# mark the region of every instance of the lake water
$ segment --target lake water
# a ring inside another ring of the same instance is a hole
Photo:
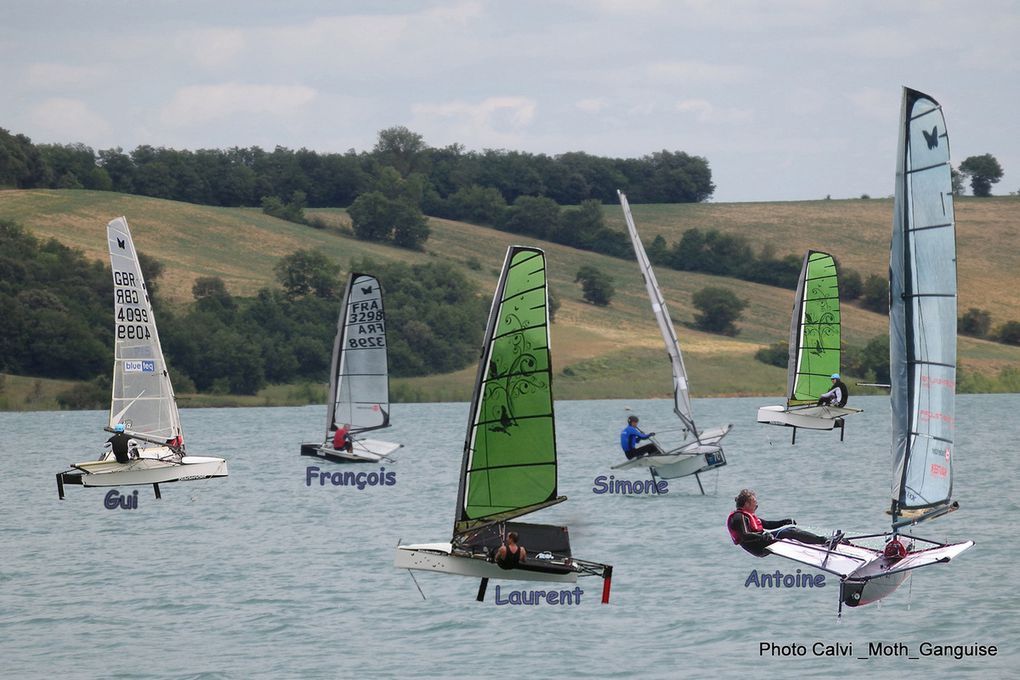
[[[396,471],[396,485],[364,488],[305,486],[306,466],[353,469],[298,456],[299,442],[319,439],[323,407],[184,410],[189,452],[227,457],[229,478],[164,485],[158,502],[148,487],[139,487],[138,510],[105,509],[105,490],[69,487],[66,501],[57,501],[54,474],[98,453],[106,413],[0,413],[0,672],[6,677],[182,677],[205,678],[302,677],[701,677],[1006,677],[1020,665],[1015,530],[1020,492],[1015,467],[1020,395],[971,395],[959,397],[955,495],[962,510],[918,528],[917,535],[944,540],[973,539],[977,545],[950,564],[925,568],[880,604],[848,610],[837,621],[838,584],[831,576],[823,589],[745,589],[751,571],[795,573],[799,565],[776,557],[756,559],[731,544],[723,524],[740,487],[756,488],[763,518],[793,517],[815,531],[886,529],[890,476],[888,398],[854,399],[866,412],[848,419],[845,443],[834,433],[800,432],[793,447],[787,429],[755,424],[755,409],[769,399],[702,399],[693,405],[700,426],[735,423],[725,442],[729,465],[703,477],[708,496],[699,495],[694,478],[671,481],[666,496],[595,495],[592,481],[622,459],[616,442],[629,410],[640,415],[643,428],[662,432],[676,423],[668,400],[558,402],[559,489],[570,501],[528,517],[527,521],[568,524],[576,557],[615,565],[611,605],[599,605],[601,579],[582,579],[580,606],[496,606],[494,591],[552,589],[552,584],[492,581],[485,603],[475,603],[477,580],[416,571],[425,602],[406,571],[392,568],[394,545],[450,539],[467,412],[467,404],[394,405],[393,426],[382,438],[406,443],[387,471]],[[867,658],[869,642],[903,643],[913,657],[925,641],[943,645],[997,645],[997,657]],[[805,646],[804,657],[760,656],[761,642]],[[853,648],[847,656],[814,657],[815,642]]]

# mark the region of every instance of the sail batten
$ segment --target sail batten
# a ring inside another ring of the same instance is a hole
[[[890,358],[893,422],[892,448],[894,468],[892,494],[893,523],[905,512],[950,504],[952,492],[955,418],[957,290],[955,227],[948,138],[940,105],[930,96],[905,88],[901,108],[892,246],[890,252]]]
[[[542,250],[512,245],[508,251],[490,311],[471,406],[471,417],[466,434],[454,534],[482,522],[511,519],[531,512],[557,498],[556,444],[551,386],[552,374],[549,344],[545,258]]]

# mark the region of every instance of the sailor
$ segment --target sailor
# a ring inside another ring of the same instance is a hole
[[[833,389],[819,396],[818,405],[835,405],[841,407],[845,406],[849,397],[847,386],[842,382],[838,373],[831,374],[832,388]]]
[[[506,571],[514,568],[526,561],[526,549],[518,544],[518,535],[516,531],[512,531],[507,534],[506,540],[497,551],[495,557],[495,561],[498,566]]]
[[[780,538],[791,539],[810,544],[825,544],[830,540],[795,527],[795,520],[789,518],[777,521],[762,520],[754,514],[758,506],[755,491],[743,488],[735,498],[736,508],[727,518],[727,528],[734,544],[739,545],[745,550],[755,556],[764,557],[770,553],[766,547]]]
[[[334,434],[333,441],[333,448],[336,450],[345,450],[349,453],[353,451],[353,445],[349,433],[349,427],[347,424],[343,424]]]
[[[654,432],[645,434],[636,426],[640,419],[636,416],[632,415],[628,417],[628,425],[621,431],[620,438],[620,445],[628,459],[633,459],[640,456],[658,452],[658,447],[654,444],[647,444],[640,447],[636,447],[639,441],[648,439],[654,435]]]
[[[129,444],[132,440],[125,432],[125,425],[122,423],[117,423],[114,428],[115,434],[108,439],[106,443],[109,443],[118,463],[127,463],[129,460]]]

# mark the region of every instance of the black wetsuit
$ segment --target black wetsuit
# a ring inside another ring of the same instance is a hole
[[[118,463],[127,463],[129,460],[129,442],[131,438],[126,433],[120,432],[107,439],[111,446],[112,450]]]
[[[834,400],[836,406],[842,407],[846,405],[849,395],[847,387],[841,380],[837,380],[830,391],[825,394],[838,390],[839,399],[836,402],[835,396],[831,397],[822,396],[819,400],[819,405],[833,404]]]
[[[766,531],[756,532],[750,527],[747,517],[741,512],[734,512],[728,520],[728,527],[740,546],[748,552],[759,557],[764,557],[768,555],[767,547],[777,540]],[[767,521],[759,518],[763,528],[767,530],[774,530],[786,527],[782,532],[782,538],[791,539],[810,544],[826,544],[827,539],[792,526],[793,519],[785,519],[777,521]]]

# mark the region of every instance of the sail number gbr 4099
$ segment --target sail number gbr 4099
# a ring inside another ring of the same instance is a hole
[[[114,270],[113,274],[114,278],[116,310],[116,339],[132,339],[147,340],[152,338],[151,333],[148,327],[150,320],[147,309],[141,306],[144,294],[139,295],[139,285],[134,273]]]

